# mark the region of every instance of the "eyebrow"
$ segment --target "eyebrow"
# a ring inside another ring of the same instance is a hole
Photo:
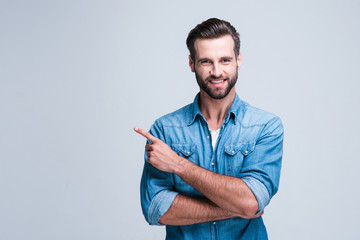
[[[233,59],[233,57],[231,56],[223,56],[225,57],[221,57],[221,59]]]

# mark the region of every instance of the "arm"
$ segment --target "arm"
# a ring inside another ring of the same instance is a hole
[[[281,121],[278,117],[273,117],[267,121],[260,133],[253,151],[247,156],[242,166],[241,172],[237,172],[237,176],[243,180],[249,187],[257,198],[259,206],[259,211],[261,211],[269,204],[270,200],[277,192],[279,185],[283,148],[283,144],[284,130]]]
[[[258,210],[258,203],[253,193],[248,187],[240,178],[222,175],[204,169],[183,158],[179,157],[174,173],[183,179],[187,183],[192,186],[221,208],[231,212],[235,215],[244,218],[250,218],[254,217]]]
[[[152,225],[157,225],[161,224],[170,225],[185,225],[231,218],[237,216],[236,214],[221,208],[206,198],[194,198],[178,194],[177,192],[173,191],[173,183],[169,173],[158,170],[146,161],[144,167],[141,183],[141,203],[144,215],[147,222]],[[260,214],[254,217],[260,216]]]
[[[152,144],[147,144],[146,147],[147,162],[162,172],[169,172],[174,173],[181,177],[186,182],[192,186],[221,208],[232,213],[233,216],[240,216],[246,218],[254,217],[258,209],[257,201],[253,193],[241,179],[218,174],[212,172],[204,169],[179,156],[167,145],[161,140],[156,138],[149,133],[139,128],[135,128],[136,131],[152,142]],[[169,210],[169,215],[174,214]],[[174,205],[176,210],[178,206]]]
[[[283,136],[283,127],[279,118],[275,117],[266,124],[263,129],[256,144],[255,150],[247,157],[241,172],[237,174],[239,178],[221,175],[208,171],[180,157],[168,147],[165,143],[139,128],[135,128],[135,131],[152,141],[152,145],[146,145],[147,164],[151,166],[159,172],[163,174],[167,172],[175,172],[187,182],[223,209],[230,212],[236,216],[248,218],[254,218],[260,216],[263,210],[278,189],[281,165]],[[186,203],[180,206],[176,200],[173,196],[172,201],[158,219],[162,217],[160,222],[164,224],[170,224],[176,216],[184,218],[190,217],[182,215],[187,208],[192,203]],[[194,214],[200,212],[192,210],[187,213],[194,219],[194,223],[200,222]],[[212,216],[216,220],[224,216],[220,211],[220,215]],[[258,209],[259,214],[254,216],[253,210]],[[253,204],[255,199],[257,204]],[[237,204],[232,205],[233,201]],[[232,190],[234,193],[229,194]]]
[[[206,199],[193,198],[179,194],[174,200],[171,206],[167,212],[160,218],[159,223],[167,225],[186,225],[199,223],[226,219],[239,216],[231,212],[226,210],[217,206],[217,205],[210,201]],[[252,218],[256,218],[262,216],[263,212],[251,217]]]
[[[141,204],[144,216],[147,222],[152,225],[166,224],[167,225],[185,225],[230,218],[237,216],[234,214],[217,206],[206,198],[194,198],[178,194],[178,193],[173,190],[173,181],[171,175],[167,172],[161,171],[150,164],[146,155],[141,182]],[[152,126],[151,133],[162,139],[162,134],[156,126]]]
[[[265,124],[256,143],[255,150],[246,157],[241,172],[237,173],[237,177],[233,177],[217,174],[202,168],[183,158],[178,158],[177,163],[173,167],[173,172],[183,179],[183,180],[203,194],[210,200],[222,208],[232,212],[243,218],[250,218],[257,217],[262,214],[263,210],[278,189],[280,174],[282,156],[283,134],[283,127],[279,117],[274,117]]]
[[[182,195],[177,195],[168,211],[160,218],[159,223],[169,225],[186,225],[198,223],[225,219],[235,217],[235,214],[232,213],[219,207],[210,201],[206,199],[202,198],[194,198]]]

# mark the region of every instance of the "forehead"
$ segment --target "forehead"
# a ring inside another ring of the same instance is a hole
[[[218,38],[210,39],[198,39],[194,42],[194,46],[196,53],[196,57],[199,58],[210,58],[227,56],[231,56],[235,57],[234,46],[234,41],[230,35],[225,35],[223,36]]]

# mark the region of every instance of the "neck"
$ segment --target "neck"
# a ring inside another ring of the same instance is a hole
[[[208,124],[210,129],[215,130],[219,129],[221,126],[235,98],[235,88],[233,88],[225,98],[221,99],[214,99],[210,97],[207,93],[201,90],[200,89],[199,107],[201,112],[204,116]]]

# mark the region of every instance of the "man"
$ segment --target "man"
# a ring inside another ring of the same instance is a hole
[[[253,107],[240,99],[235,92],[235,86],[241,61],[239,34],[231,24],[225,21],[213,18],[196,26],[188,35],[187,45],[190,52],[189,63],[191,70],[195,74],[200,90],[193,103],[186,106],[155,121],[149,133],[135,126],[135,131],[144,136],[148,141],[145,147],[145,163],[141,183],[141,202],[144,215],[150,225],[166,225],[167,239],[267,239],[266,229],[261,216],[265,207],[278,189],[282,155],[283,127],[279,118],[272,114]]]

